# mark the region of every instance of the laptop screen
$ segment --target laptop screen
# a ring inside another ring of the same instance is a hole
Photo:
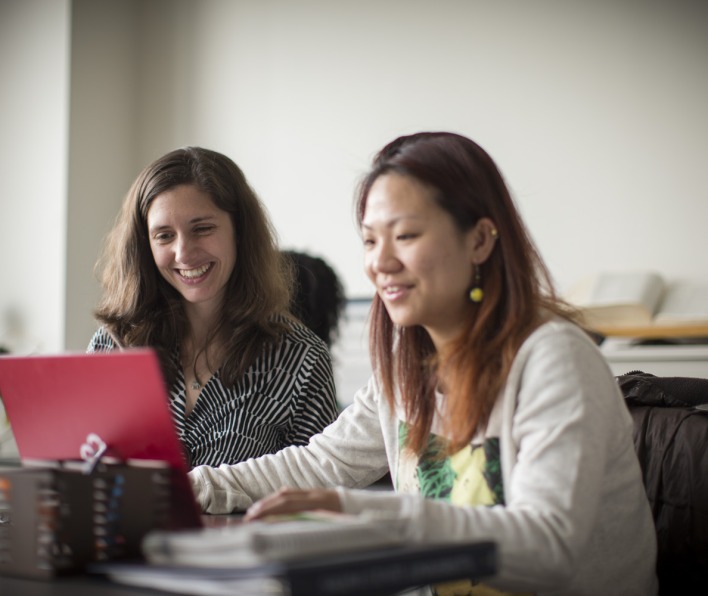
[[[167,394],[157,357],[150,349],[130,350],[89,354],[67,354],[43,356],[0,356],[0,392],[15,438],[20,456],[23,460],[32,459],[64,460],[82,458],[82,448],[91,434],[106,443],[106,456],[122,459],[147,459],[167,461],[173,467],[186,469],[186,459],[168,409]]]
[[[187,459],[168,408],[167,392],[157,355],[150,349],[130,349],[121,351],[30,356],[0,356],[0,391],[21,460],[72,460],[89,459],[105,449],[104,457],[122,460],[160,460],[168,463],[174,470],[174,490],[180,493],[183,513],[193,508],[198,513],[186,474],[188,468]],[[193,503],[184,508],[186,501]]]

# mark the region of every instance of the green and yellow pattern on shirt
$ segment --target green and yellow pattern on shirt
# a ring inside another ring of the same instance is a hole
[[[406,447],[407,423],[400,421],[399,426],[399,465],[396,482],[398,492],[419,493],[428,498],[445,501],[460,506],[491,506],[505,503],[501,470],[499,441],[498,437],[485,437],[481,444],[467,446],[453,455],[444,455],[446,442],[444,438],[431,433],[426,450],[419,456]],[[434,596],[499,596],[503,593],[468,579],[432,586]]]

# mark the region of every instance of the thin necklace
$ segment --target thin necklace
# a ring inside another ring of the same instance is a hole
[[[194,373],[195,374],[195,378],[192,382],[190,387],[194,390],[198,390],[202,387],[201,383],[196,374],[196,369]]]
[[[207,370],[210,377],[211,373],[211,369],[209,365],[207,346],[206,346],[197,351],[193,361],[192,368],[194,376],[194,380],[191,382],[191,386],[192,390],[200,390],[203,386],[203,385],[197,373],[197,363],[200,355],[203,353],[205,354],[205,359]]]
[[[194,390],[199,390],[203,387],[197,373],[197,361],[200,355],[203,350],[200,350],[196,355],[193,361],[193,369],[194,379],[191,384],[191,388]]]

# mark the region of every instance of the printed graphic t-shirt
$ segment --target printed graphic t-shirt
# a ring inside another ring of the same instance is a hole
[[[445,455],[447,440],[439,434],[432,432],[425,450],[420,456],[405,446],[409,427],[405,421],[399,420],[398,432],[399,466],[395,481],[398,492],[421,494],[427,498],[445,501],[458,506],[492,506],[505,504],[500,455],[500,422],[496,407],[485,432],[477,434],[471,443],[453,455]],[[434,596],[499,596],[506,594],[469,579],[432,586]]]

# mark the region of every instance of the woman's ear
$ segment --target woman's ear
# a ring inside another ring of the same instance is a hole
[[[480,265],[488,259],[495,245],[498,238],[498,231],[496,226],[491,219],[484,217],[479,219],[475,225],[470,231],[470,245],[472,263],[476,265]]]

